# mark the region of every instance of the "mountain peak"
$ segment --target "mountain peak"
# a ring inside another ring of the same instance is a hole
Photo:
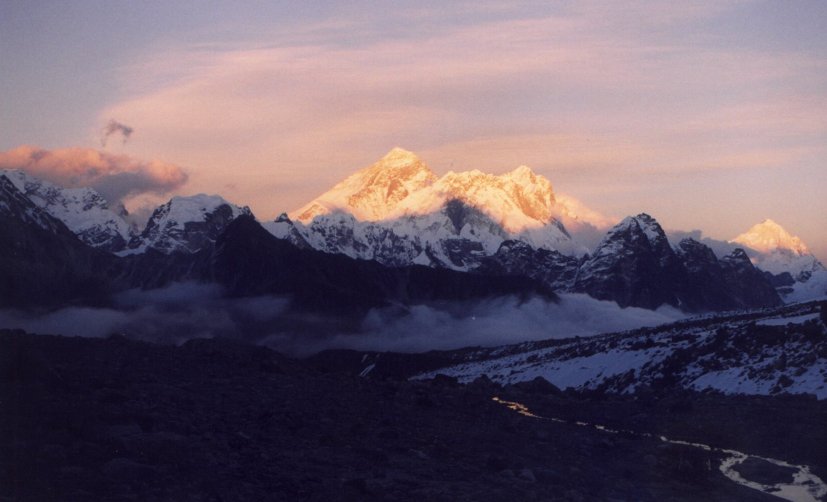
[[[645,233],[647,237],[650,241],[665,235],[660,225],[656,219],[645,213],[641,213],[635,216],[628,216],[615,226],[613,230],[624,230],[635,226]]]
[[[528,166],[524,165],[520,165],[508,174],[513,178],[533,178],[536,176],[532,169]]]
[[[438,178],[416,154],[396,146],[375,163],[356,172],[310,203],[289,216],[295,221],[308,223],[317,217],[335,212],[348,212],[358,219],[372,221],[384,219],[395,210],[399,203],[412,193],[433,183]]]
[[[414,153],[408,150],[399,147],[394,147],[379,160],[379,164],[398,163],[406,164],[416,162],[421,162],[420,158]]]
[[[95,189],[88,187],[66,188],[17,169],[0,170],[0,171],[17,189],[42,210],[61,221],[87,245],[109,251],[117,251],[125,246],[132,233],[130,226],[125,220],[126,212],[122,206],[110,207],[109,202]]]
[[[660,253],[667,253],[666,249],[669,248],[668,240],[662,228],[656,219],[645,213],[641,213],[635,216],[628,216],[609,230],[598,246],[595,251],[596,254],[605,253],[614,253],[618,248],[626,245],[626,242],[638,240],[645,240],[652,249],[658,249]]]
[[[232,221],[241,216],[253,217],[249,208],[234,205],[218,195],[208,195],[203,193],[190,196],[174,196],[165,204],[158,207],[150,217],[142,234],[133,238],[124,254],[140,253],[149,248],[153,248],[164,253],[181,252],[193,253],[214,242],[217,237]]]
[[[809,254],[809,251],[804,243],[797,236],[793,236],[780,225],[771,219],[765,219],[764,221],[751,227],[748,231],[736,237],[728,242],[741,244],[761,253],[769,253],[776,250],[787,250],[792,252],[797,255],[804,255]]]

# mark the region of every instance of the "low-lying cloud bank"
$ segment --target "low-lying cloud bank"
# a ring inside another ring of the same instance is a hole
[[[394,307],[373,310],[359,323],[349,325],[340,319],[308,314],[299,315],[288,311],[289,299],[269,296],[233,299],[225,298],[220,286],[188,283],[178,283],[165,288],[147,291],[131,290],[118,295],[112,308],[71,307],[40,315],[33,315],[11,310],[0,311],[0,327],[22,329],[32,333],[74,336],[103,337],[117,333],[145,341],[179,344],[193,338],[225,337],[263,345],[288,354],[302,356],[332,348],[348,348],[362,350],[412,352],[473,346],[492,346],[532,340],[586,336],[671,322],[685,316],[675,309],[663,308],[655,311],[633,308],[622,309],[612,302],[599,301],[585,295],[565,294],[557,304],[535,298],[525,301],[509,297],[470,302],[459,302],[428,306]]]
[[[0,327],[25,330],[30,333],[90,337],[104,337],[114,334],[122,334],[134,339],[163,343],[179,344],[194,338],[226,337],[253,341],[268,334],[266,330],[286,309],[289,303],[286,299],[275,297],[255,297],[239,299],[225,299],[221,286],[190,283],[176,283],[164,288],[152,290],[129,290],[115,297],[113,308],[70,307],[38,315],[12,310],[0,311]]]
[[[686,315],[668,306],[654,311],[636,308],[620,308],[616,303],[596,300],[584,294],[562,294],[560,303],[550,303],[537,298],[522,302],[512,296],[467,304],[455,304],[437,307],[422,305],[411,307],[404,316],[391,309],[373,310],[364,321],[358,334],[338,334],[320,341],[316,347],[304,346],[305,351],[315,351],[327,348],[347,348],[365,350],[407,352],[418,352],[430,350],[445,350],[473,346],[493,346],[535,340],[594,335],[668,323],[682,318]],[[269,338],[261,342],[268,345],[277,339]],[[302,347],[295,347],[295,351],[301,351]]]
[[[148,193],[162,195],[182,187],[188,181],[188,175],[180,166],[156,160],[145,161],[137,160],[125,155],[116,155],[89,148],[68,148],[48,150],[28,145],[24,145],[0,153],[0,169],[18,169],[67,188],[92,187],[102,194],[112,204],[122,204],[125,198]]]

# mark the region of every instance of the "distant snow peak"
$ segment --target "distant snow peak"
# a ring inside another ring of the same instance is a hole
[[[380,160],[378,164],[382,164],[386,167],[403,167],[411,164],[420,163],[422,162],[416,154],[408,150],[398,147],[394,147]]]
[[[193,196],[176,196],[156,209],[151,216],[143,232],[131,241],[127,253],[144,252],[148,247],[164,253],[181,252],[195,253],[215,241],[218,236],[233,220],[242,215],[252,216],[250,209],[232,204],[217,195],[198,194]]]
[[[809,254],[809,250],[799,237],[792,235],[776,222],[771,219],[765,219],[764,221],[751,227],[748,231],[734,238],[729,242],[741,244],[761,253],[769,253],[778,249],[788,250],[798,255],[802,255]]]
[[[573,242],[558,216],[574,213],[558,203],[549,180],[524,165],[499,176],[478,171],[449,172],[440,178],[415,154],[400,148],[394,148],[377,162],[356,172],[305,206],[290,214],[291,223],[273,222],[265,226],[276,236],[297,240],[297,231],[310,246],[324,251],[396,265],[420,263],[466,270],[473,267],[479,257],[494,254],[505,239],[519,239],[535,247],[575,254],[585,254],[586,248]]]
[[[345,211],[362,221],[375,221],[387,218],[390,213],[394,211],[400,202],[416,191],[433,184],[437,177],[421,159],[411,152],[397,147],[393,149],[378,161],[370,166],[363,168],[336,185],[330,190],[304,207],[291,214],[292,220],[307,224],[317,217],[339,211]]]
[[[433,190],[444,197],[459,200],[486,213],[495,221],[501,225],[506,232],[516,234],[530,228],[538,228],[553,222],[553,208],[556,202],[551,183],[545,177],[535,174],[525,165],[514,171],[500,175],[485,174],[477,170],[457,173],[449,172],[435,183]],[[418,209],[412,206],[409,212],[414,212]],[[419,207],[425,210],[433,208]]]
[[[814,273],[824,271],[825,267],[811,254],[803,241],[798,237],[791,234],[776,222],[770,219],[766,219],[730,241],[732,243],[738,243],[758,253],[752,261],[761,269],[776,275],[787,272],[799,282],[807,282]]]
[[[122,250],[132,236],[132,229],[125,219],[127,213],[122,206],[110,208],[108,201],[98,192],[92,188],[65,188],[30,175],[20,170],[0,170],[0,175],[5,175],[17,189],[37,206],[64,223],[82,241],[88,245],[112,252]]]
[[[313,201],[290,215],[293,220],[307,224],[317,217],[339,211],[348,213],[361,221],[377,221],[410,216],[420,216],[437,212],[451,200],[458,200],[487,214],[508,232],[515,233],[534,227],[539,227],[552,222],[556,201],[551,184],[545,177],[535,174],[528,166],[521,166],[510,172],[500,175],[487,174],[480,171],[449,172],[439,179],[421,159],[411,152],[397,147],[393,149],[376,163],[353,174]]]

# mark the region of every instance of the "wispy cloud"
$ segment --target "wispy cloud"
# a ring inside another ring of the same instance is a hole
[[[133,290],[117,295],[114,307],[105,308],[70,307],[46,313],[37,314],[0,309],[0,324],[38,334],[59,334],[71,336],[103,337],[120,332],[132,338],[161,343],[182,343],[191,338],[227,337],[265,345],[286,353],[304,355],[330,348],[413,352],[440,349],[453,349],[477,345],[492,346],[533,340],[586,336],[671,322],[685,316],[668,306],[655,311],[633,308],[619,308],[615,302],[599,301],[582,294],[563,295],[561,303],[549,303],[545,300],[504,297],[478,301],[442,303],[437,306],[417,305],[402,309],[398,307],[372,310],[352,331],[343,332],[341,319],[314,314],[296,314],[288,310],[289,298],[269,297],[225,298],[221,288],[214,285],[186,283],[176,283],[160,289],[144,291]]]
[[[115,135],[121,135],[124,145],[134,131],[133,128],[112,119],[110,119],[106,126],[103,128],[101,136],[101,146],[105,147],[110,136]]]
[[[232,182],[260,215],[271,215],[300,206],[359,166],[368,165],[395,144],[419,152],[437,172],[478,168],[501,173],[523,163],[548,176],[562,192],[572,192],[590,202],[596,198],[576,190],[613,192],[626,185],[645,185],[653,175],[677,176],[689,173],[706,176],[728,170],[783,169],[827,155],[827,106],[820,91],[827,85],[825,61],[809,52],[756,47],[715,25],[719,17],[733,14],[745,2],[694,2],[676,5],[641,1],[632,3],[580,2],[568,5],[502,3],[492,10],[459,4],[446,11],[423,7],[403,9],[392,26],[372,20],[369,14],[283,31],[243,43],[179,46],[151,54],[124,68],[123,82],[141,81],[142,85],[101,111],[100,118],[118,116],[141,131],[141,141],[131,142],[132,148],[199,167],[199,175],[219,187]],[[605,198],[602,212],[624,212],[616,198]],[[276,194],[276,184],[306,185],[306,189]],[[245,169],[245,181],[237,178],[237,168]]]

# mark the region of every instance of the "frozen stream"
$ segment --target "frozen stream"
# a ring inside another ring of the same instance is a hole
[[[692,447],[710,451],[722,452],[726,455],[719,468],[726,477],[734,482],[746,487],[793,502],[822,502],[827,494],[827,485],[820,478],[813,474],[808,466],[791,464],[780,460],[752,455],[734,450],[716,448],[703,444],[670,439],[664,436],[656,436],[652,434],[613,429],[605,426],[577,421],[575,425],[593,428],[602,432],[613,434],[627,434],[640,437],[655,437],[661,441],[672,444]],[[782,467],[795,470],[792,483],[782,483],[771,485],[766,485],[745,479],[735,468],[750,458],[757,459]],[[494,397],[493,400],[520,414],[528,417],[560,423],[570,423],[558,418],[544,417],[533,413],[523,404]]]

